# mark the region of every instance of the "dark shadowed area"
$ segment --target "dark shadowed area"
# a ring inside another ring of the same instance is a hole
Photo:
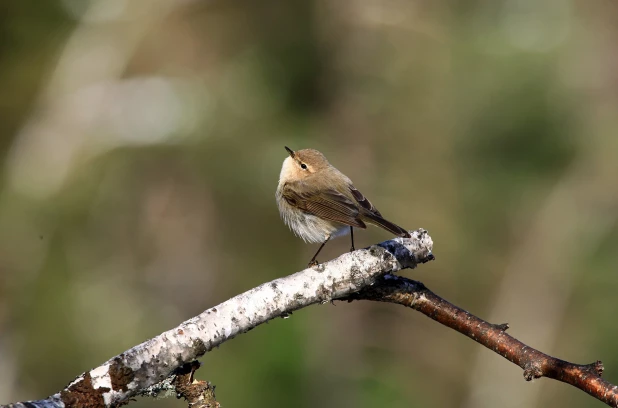
[[[404,273],[455,304],[492,323],[510,323],[509,333],[538,350],[579,364],[603,360],[606,380],[618,384],[618,296],[618,5],[609,1],[364,1],[50,0],[42,2],[6,0],[0,7],[0,371],[0,403],[43,398],[65,387],[74,377],[137,344],[245,290],[304,268],[317,247],[294,237],[279,218],[274,195],[286,145],[293,149],[314,148],[323,152],[388,219],[408,229],[426,228],[433,238],[436,261]],[[355,302],[313,306],[253,330],[204,355],[197,377],[215,383],[217,399],[225,407],[463,407],[600,407],[605,405],[576,389],[551,380],[524,381],[521,369],[468,339],[411,310],[396,305]],[[354,232],[357,249],[391,238],[387,232],[374,227]],[[332,259],[350,248],[347,237],[328,243],[319,259]],[[183,400],[170,399],[133,401],[131,407],[185,407]]]

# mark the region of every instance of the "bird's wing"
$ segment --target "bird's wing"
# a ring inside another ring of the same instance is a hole
[[[358,190],[354,186],[350,186],[350,190],[352,194],[358,203],[363,209],[372,214],[382,217],[381,213],[377,210],[369,200]]]
[[[354,186],[350,186],[350,191],[360,207],[360,214],[366,222],[379,226],[396,235],[402,237],[410,237],[409,233],[403,228],[383,218],[381,214],[361,192],[357,190]]]
[[[334,221],[354,227],[365,229],[366,225],[359,217],[359,210],[356,204],[351,199],[336,191],[331,189],[315,191],[304,189],[299,185],[292,186],[288,184],[283,188],[282,195],[286,202],[290,205],[308,213],[315,215],[323,219]]]

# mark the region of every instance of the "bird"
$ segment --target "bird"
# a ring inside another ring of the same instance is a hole
[[[366,229],[368,224],[380,227],[400,237],[410,238],[409,231],[387,220],[360,191],[355,188],[351,180],[331,164],[322,153],[314,149],[305,149],[294,151],[285,145],[288,155],[283,162],[276,192],[276,200],[282,220],[296,235],[308,243],[322,243],[308,264],[308,267],[318,265],[317,256],[329,240],[349,233],[351,238],[350,252],[354,251],[354,228]]]

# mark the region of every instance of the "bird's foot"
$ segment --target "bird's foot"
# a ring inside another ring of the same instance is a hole
[[[319,265],[318,261],[317,260],[313,260],[309,262],[307,266],[308,268],[311,267]]]

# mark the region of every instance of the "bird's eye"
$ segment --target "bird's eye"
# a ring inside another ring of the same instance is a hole
[[[303,163],[300,164],[302,165],[300,165],[302,169],[306,170],[307,169],[307,165]]]

